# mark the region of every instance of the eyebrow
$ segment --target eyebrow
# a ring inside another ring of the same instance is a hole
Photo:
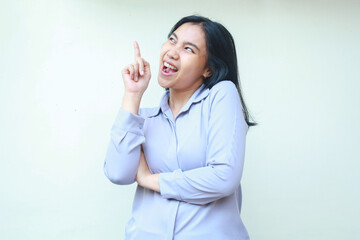
[[[195,48],[200,52],[200,51],[199,47],[195,44],[191,42],[187,42],[189,41],[185,42],[186,45],[190,45],[194,47]],[[175,38],[178,39],[178,37],[173,31],[172,36],[173,34]]]

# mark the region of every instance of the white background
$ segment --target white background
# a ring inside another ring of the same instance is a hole
[[[117,186],[107,181],[102,169],[111,127],[121,103],[123,88],[120,71],[122,67],[133,60],[132,40],[138,40],[143,56],[151,63],[153,77],[142,103],[143,107],[157,106],[163,91],[157,84],[157,71],[159,64],[159,51],[170,29],[181,17],[196,13],[206,16],[225,25],[233,35],[237,47],[241,82],[248,108],[259,125],[248,132],[245,165],[243,177],[243,220],[253,240],[311,240],[360,239],[360,186],[360,154],[359,149],[360,123],[360,1],[354,1],[180,1],[50,0],[17,1],[1,0],[0,11],[0,161],[0,239],[109,239],[123,239],[125,223],[130,216],[131,206],[135,186]]]

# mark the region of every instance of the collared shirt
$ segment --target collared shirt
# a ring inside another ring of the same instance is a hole
[[[244,164],[245,143],[248,126],[245,122],[239,97],[236,87],[231,81],[222,81],[209,89],[205,89],[202,85],[191,97],[178,114],[175,119],[168,104],[169,92],[165,93],[161,100],[160,106],[155,108],[140,109],[138,116],[120,109],[111,131],[111,137],[104,165],[105,174],[115,184],[130,184],[135,182],[142,146],[151,173],[159,173],[160,193],[138,186],[135,195],[132,212],[132,216],[126,227],[126,240],[240,240],[249,239],[248,234],[240,217],[242,196],[240,181]]]

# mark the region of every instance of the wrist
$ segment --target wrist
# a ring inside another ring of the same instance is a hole
[[[138,114],[139,109],[141,100],[143,93],[139,93],[125,92],[123,96],[122,106],[122,110],[123,109],[134,114]]]
[[[140,101],[142,97],[144,92],[133,92],[125,90],[124,93],[124,98],[135,99],[139,99]]]

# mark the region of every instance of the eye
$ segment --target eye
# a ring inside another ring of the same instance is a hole
[[[189,47],[185,47],[185,50],[190,51],[188,52],[194,53],[193,49]]]
[[[170,37],[169,40],[170,41],[173,43],[175,43],[175,39],[172,37]]]

